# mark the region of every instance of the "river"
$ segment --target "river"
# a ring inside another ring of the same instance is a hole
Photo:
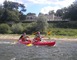
[[[52,47],[48,46],[28,46],[21,44],[12,44],[13,41],[5,40],[0,40],[0,60],[77,60],[77,42],[75,41],[63,41],[59,40],[61,41],[56,41],[56,45]]]

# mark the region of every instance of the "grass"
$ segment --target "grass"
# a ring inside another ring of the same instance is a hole
[[[54,35],[61,36],[68,36],[72,37],[73,35],[73,37],[77,36],[77,29],[71,29],[65,28],[67,29],[61,28],[50,28],[51,34],[53,37]]]
[[[51,32],[50,35],[42,35],[45,36],[47,38],[66,38],[70,39],[71,38],[75,38],[73,39],[77,38],[77,29],[70,29],[58,28],[50,28],[49,31]],[[0,34],[0,39],[20,39],[18,38],[22,35],[20,34]],[[27,35],[31,38],[34,38],[34,35]]]

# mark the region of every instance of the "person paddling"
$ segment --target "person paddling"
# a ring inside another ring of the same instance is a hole
[[[37,42],[41,41],[41,36],[39,30],[36,34],[34,40],[33,38],[33,42]]]
[[[28,41],[27,38],[30,38],[26,35],[25,31],[20,37],[19,40],[26,41]]]

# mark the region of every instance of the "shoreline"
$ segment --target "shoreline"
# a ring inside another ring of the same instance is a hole
[[[14,40],[15,41],[16,40],[17,41],[21,35],[15,34],[0,34],[0,40]],[[66,41],[77,41],[77,40],[76,36],[75,38],[71,38],[63,37],[64,38],[60,37],[62,38],[58,37],[60,38],[55,37],[51,37],[50,39],[47,37],[43,38],[44,41],[44,39],[47,40],[52,40],[59,41],[57,40]],[[28,38],[32,40],[34,38],[32,37]]]

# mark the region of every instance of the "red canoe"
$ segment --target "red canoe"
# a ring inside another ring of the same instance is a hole
[[[48,41],[44,42],[35,42],[32,44],[37,45],[44,46],[45,45],[50,46],[54,46],[55,45],[55,41],[46,42]]]
[[[31,44],[31,41],[30,40],[26,41],[19,40],[20,43],[23,44],[28,45],[26,44]]]
[[[20,40],[19,42],[22,44],[26,44],[24,45],[30,44],[43,46],[45,45],[50,46],[54,46],[55,45],[55,41],[54,41],[46,42],[48,41],[44,42],[39,41],[41,42],[33,42],[33,44],[30,40],[23,42],[25,41]]]

